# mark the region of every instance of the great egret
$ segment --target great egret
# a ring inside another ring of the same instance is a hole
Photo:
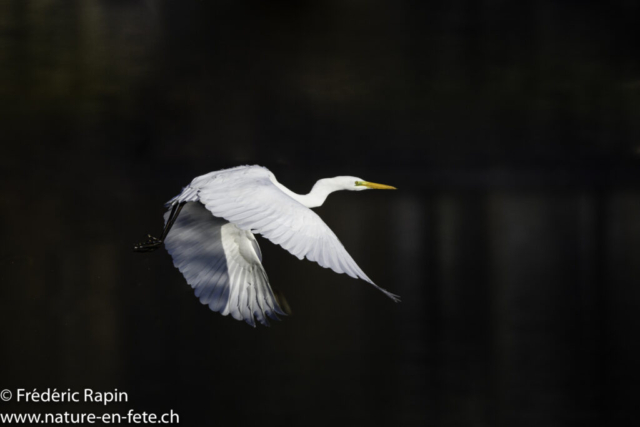
[[[176,266],[195,290],[195,295],[212,310],[246,322],[255,327],[254,317],[261,323],[268,326],[267,316],[278,320],[277,314],[285,314],[271,288],[262,263],[262,254],[254,235],[258,233],[282,247],[300,259],[306,258],[334,271],[365,280],[398,303],[399,297],[374,284],[358,266],[332,231],[311,208],[321,206],[330,193],[341,190],[396,189],[390,186],[372,183],[356,177],[342,176],[318,180],[308,195],[298,195],[281,185],[269,170],[260,166],[242,166],[213,172],[197,177],[175,197],[167,203],[169,210],[164,214],[165,226],[160,239],[149,236],[149,240],[134,247],[134,251],[145,252],[154,250],[164,243]]]

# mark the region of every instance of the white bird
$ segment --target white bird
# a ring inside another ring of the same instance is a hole
[[[197,177],[166,205],[170,208],[164,215],[165,227],[161,239],[149,236],[150,241],[133,247],[138,252],[153,251],[164,243],[176,266],[195,290],[195,295],[212,310],[246,322],[255,327],[255,319],[268,326],[267,318],[278,319],[277,314],[285,314],[272,290],[262,263],[262,253],[253,234],[260,234],[288,251],[300,259],[306,258],[334,271],[365,280],[398,303],[399,297],[374,284],[358,266],[332,231],[311,208],[321,206],[330,193],[341,190],[396,189],[390,186],[368,182],[356,177],[342,176],[318,180],[308,195],[298,195],[281,185],[269,170],[260,166],[241,166],[213,172]]]

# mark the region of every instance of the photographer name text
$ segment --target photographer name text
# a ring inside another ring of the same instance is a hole
[[[33,389],[32,391],[24,389],[16,389],[16,401],[21,402],[46,403],[51,402],[55,403],[68,402],[73,402],[77,403],[81,402],[98,403],[105,405],[112,403],[123,402],[128,402],[128,396],[126,392],[119,391],[115,389],[112,391],[97,391],[87,388],[81,391],[72,391],[70,388],[65,391],[60,391],[55,388],[51,389],[47,388],[46,390]]]

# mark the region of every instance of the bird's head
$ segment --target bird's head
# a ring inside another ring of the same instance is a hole
[[[395,190],[396,188],[392,186],[381,184],[374,183],[366,181],[361,178],[350,176],[342,176],[329,179],[334,182],[332,183],[337,186],[342,190],[359,191],[370,189]]]

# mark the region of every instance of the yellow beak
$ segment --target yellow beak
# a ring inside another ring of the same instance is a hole
[[[392,190],[395,190],[396,188],[392,186],[364,181],[362,183],[363,187],[364,186],[371,189]]]

